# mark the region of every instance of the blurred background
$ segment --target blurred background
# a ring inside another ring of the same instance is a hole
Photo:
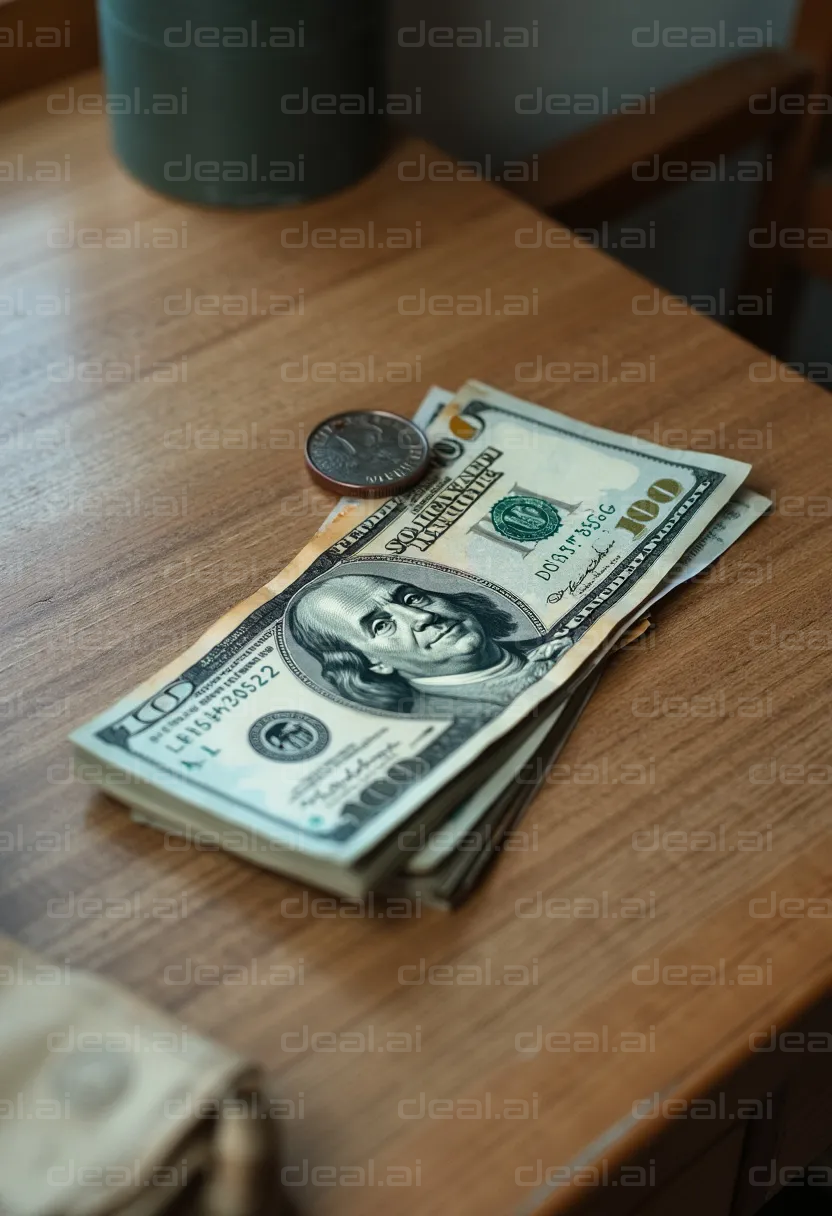
[[[602,100],[606,89],[610,107],[623,93],[650,95],[759,48],[738,46],[743,27],[761,30],[766,46],[785,47],[791,42],[801,0],[580,0],[513,0],[510,6],[495,0],[392,0],[387,52],[392,91],[422,89],[422,113],[408,120],[412,128],[458,156],[498,161],[529,156],[604,119],[590,113],[517,113],[517,98],[542,88],[542,94],[594,94]],[[741,160],[765,160],[765,145],[744,147],[725,157],[724,181],[694,181],[673,187],[666,195],[617,219],[611,227],[608,251],[667,290],[685,296],[729,297],[737,288],[748,231],[761,188],[753,182],[731,181]],[[783,356],[799,363],[832,363],[832,282],[807,273],[801,279],[794,324]],[[495,32],[510,24],[537,30],[537,47],[491,47],[488,51],[457,46],[415,45],[424,29],[468,26],[483,29],[489,20]],[[611,249],[621,226],[647,227],[655,221],[653,249]],[[519,104],[531,111],[537,103],[530,98]],[[675,26],[688,30],[688,36],[671,32]],[[828,387],[819,370],[812,378]]]
[[[479,163],[485,176],[497,181],[505,161],[532,160],[546,186],[536,191],[510,185],[533,205],[576,229],[604,229],[600,247],[661,287],[787,361],[816,384],[832,388],[832,85],[832,2],[823,0],[513,0],[510,5],[493,0],[346,0],[335,8],[339,24],[325,62],[338,92],[360,95],[386,71],[385,91],[405,98],[396,121],[458,158]],[[95,0],[37,0],[72,17],[73,40],[60,57],[18,50],[7,78],[0,76],[0,98],[97,63]],[[159,45],[151,56],[130,62],[152,25],[169,11],[159,0],[99,0],[111,28],[148,27],[108,58],[109,88],[128,92],[135,78],[161,90],[178,61]],[[283,116],[253,123],[234,72],[243,60],[218,50],[201,83],[225,117],[206,132],[183,130],[183,139],[225,131],[237,156],[235,139],[280,147],[292,142]],[[383,122],[338,126],[319,184],[308,180],[304,198],[336,190],[370,170],[383,154]],[[175,131],[175,121],[140,132],[141,121],[114,121],[117,150],[135,176],[168,193],[171,185],[142,163],[163,131]],[[205,20],[268,12],[257,0],[206,0]],[[326,37],[328,9],[310,7],[306,21],[310,44]],[[737,292],[768,310],[749,322],[733,311]],[[751,246],[748,233],[763,221],[778,228],[778,241]],[[640,123],[631,110],[622,126],[620,106],[640,96],[650,108]],[[0,0],[8,19],[32,12],[27,0]],[[170,6],[170,20],[180,21],[197,9],[182,0]],[[647,185],[654,154],[675,163],[657,168],[658,189]],[[302,75],[312,61],[300,54],[283,62]],[[248,204],[300,202],[283,191],[281,197],[247,200]],[[359,49],[367,30],[383,28],[366,54]],[[242,205],[243,198],[200,198],[177,191],[197,201]],[[267,69],[250,94],[276,87]],[[640,230],[647,239],[622,243],[622,230]],[[306,11],[297,0],[285,0],[281,14]],[[293,75],[282,83],[289,92],[299,86]],[[715,169],[709,181],[702,161]]]

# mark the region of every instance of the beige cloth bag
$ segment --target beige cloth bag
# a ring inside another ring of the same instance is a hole
[[[268,1109],[257,1071],[243,1058],[200,1036],[101,977],[48,962],[0,935],[0,1212],[5,1216],[154,1216],[176,1205],[178,1212],[215,1216],[276,1216],[281,1210],[275,1184],[277,1169],[273,1121],[262,1116]]]

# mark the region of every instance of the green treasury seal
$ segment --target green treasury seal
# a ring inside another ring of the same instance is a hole
[[[547,500],[536,497],[517,495],[501,499],[493,507],[491,513],[492,524],[501,535],[516,541],[535,542],[543,540],[553,535],[560,529],[562,521],[558,510]]]

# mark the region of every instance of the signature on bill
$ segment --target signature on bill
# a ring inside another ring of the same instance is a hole
[[[574,594],[586,580],[597,568],[602,560],[614,546],[613,540],[603,550],[593,546],[595,557],[591,559],[582,573],[569,581],[566,587],[551,594],[548,598],[547,603],[558,603],[568,592]]]

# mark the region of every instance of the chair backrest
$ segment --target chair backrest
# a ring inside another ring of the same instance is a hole
[[[511,185],[530,204],[574,228],[594,229],[674,187],[676,178],[664,169],[680,162],[717,162],[720,156],[759,139],[769,140],[774,175],[763,186],[755,226],[766,231],[791,229],[813,227],[832,231],[832,187],[812,174],[821,138],[832,126],[832,115],[824,129],[824,111],[832,108],[832,0],[803,0],[797,15],[790,48],[768,49],[741,56],[663,91],[656,97],[653,113],[617,114],[539,153],[533,173],[531,162],[525,181]],[[799,270],[832,275],[832,247],[815,249],[805,240],[802,247],[756,246],[749,237],[741,286],[742,293],[766,300],[773,291],[776,308],[762,317],[736,317],[734,325],[753,341],[779,353],[785,346],[799,291]],[[754,101],[761,96],[776,98],[776,104],[766,105]]]
[[[635,174],[634,165],[658,158],[658,163],[675,160],[714,159],[756,139],[777,137],[803,126],[803,155],[814,151],[821,126],[822,101],[806,106],[802,115],[793,94],[813,94],[825,98],[829,93],[832,74],[832,0],[803,0],[797,15],[791,47],[743,55],[659,93],[652,113],[615,115],[542,151],[525,181],[511,187],[532,204],[572,226],[596,226],[667,190],[675,180],[661,172]],[[749,98],[773,90],[780,101],[769,115],[762,106],[750,107]]]

